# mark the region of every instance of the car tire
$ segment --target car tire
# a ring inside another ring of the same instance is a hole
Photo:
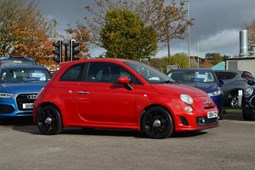
[[[242,115],[244,120],[252,120],[253,116],[252,114],[247,112],[244,110],[242,110]]]
[[[159,139],[166,138],[172,135],[174,127],[172,119],[169,112],[165,109],[161,107],[157,106],[155,107],[153,107],[147,110],[142,117],[141,122],[141,127],[142,131],[146,134],[146,136],[150,138]]]
[[[55,106],[51,105],[45,105],[47,106],[43,106],[37,114],[37,118],[36,120],[38,128],[42,134],[49,135],[54,135],[59,134],[62,130],[63,128],[62,123],[62,119],[59,111]]]

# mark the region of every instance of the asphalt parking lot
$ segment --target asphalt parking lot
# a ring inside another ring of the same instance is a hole
[[[254,145],[255,137],[255,121],[243,121],[239,111],[233,110],[225,113],[225,119],[220,121],[219,127],[198,132],[176,134],[170,138],[158,140],[145,138],[139,133],[131,131],[109,130],[86,130],[79,128],[69,128],[64,130],[60,135],[50,136],[41,135],[37,128],[31,119],[13,120],[0,124],[0,164],[1,170],[11,169],[29,170],[34,170],[47,169],[51,170],[60,169],[94,169],[119,170],[142,169],[148,170],[153,169],[188,169],[192,170],[207,169],[254,169],[255,165],[255,149]]]

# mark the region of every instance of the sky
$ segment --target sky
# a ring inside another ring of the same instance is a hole
[[[233,57],[239,55],[240,50],[239,46],[239,34],[240,30],[244,29],[246,25],[251,23],[255,18],[255,0],[189,0],[189,12],[190,18],[194,18],[194,24],[190,29],[190,55],[204,57],[206,53],[220,53],[221,55],[225,55]],[[38,3],[38,7],[47,17],[58,20],[57,29],[58,33],[63,33],[69,23],[74,26],[77,21],[84,21],[83,18],[89,14],[84,8],[86,5],[92,6],[95,4],[93,0],[36,0]],[[170,42],[171,46],[171,55],[178,53],[188,53],[188,41],[187,38],[183,40],[174,40]],[[104,52],[103,50],[96,48],[92,48],[89,52],[94,56],[98,56]],[[161,48],[156,56],[161,57],[167,56],[167,48]],[[166,0],[166,5],[170,1]],[[187,4],[184,8],[188,9]],[[179,3],[179,0],[175,1]]]

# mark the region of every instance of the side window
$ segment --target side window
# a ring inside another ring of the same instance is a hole
[[[231,79],[232,75],[232,73],[230,72],[215,72],[216,76],[220,79],[224,80]]]
[[[75,65],[71,67],[64,73],[60,79],[60,81],[81,81],[82,74],[84,66],[84,64],[79,64]]]
[[[95,82],[114,83],[118,83],[118,78],[121,76],[125,76],[131,79],[131,74],[123,69],[121,66],[111,63],[95,62],[91,62],[93,63],[90,63],[87,76],[87,82]]]

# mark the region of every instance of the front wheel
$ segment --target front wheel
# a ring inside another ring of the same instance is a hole
[[[149,110],[145,112],[141,120],[141,127],[143,131],[148,137],[157,139],[166,138],[172,135],[174,126],[173,127],[173,122],[171,117],[169,113],[166,109],[156,106],[158,107],[153,107],[149,109]]]
[[[49,135],[54,135],[60,133],[62,130],[62,118],[61,118],[59,110],[54,106],[52,105],[45,105],[47,106],[43,106],[40,111],[38,111],[37,115],[37,119],[36,120],[38,128],[42,134]]]
[[[228,101],[229,105],[229,106],[233,107],[231,108],[237,107],[239,103],[238,102],[238,94],[234,94],[236,93],[229,95],[228,99],[229,103]]]

